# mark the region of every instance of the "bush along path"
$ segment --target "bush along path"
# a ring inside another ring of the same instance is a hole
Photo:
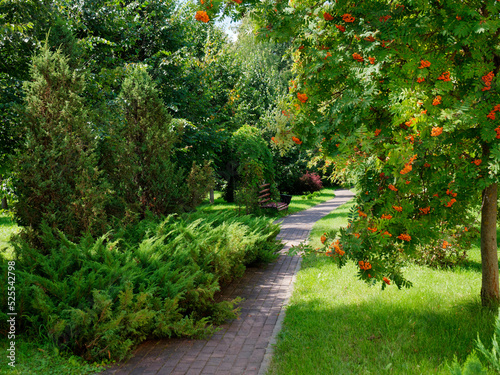
[[[300,257],[290,257],[285,254],[292,246],[306,240],[315,222],[354,197],[354,193],[348,190],[337,190],[335,198],[309,209],[278,220],[282,228],[278,237],[285,244],[281,255],[276,262],[263,267],[248,267],[244,276],[227,286],[221,293],[221,300],[232,300],[237,297],[241,297],[245,300],[240,304],[241,314],[238,319],[224,324],[218,332],[208,339],[202,340],[183,339],[153,340],[145,342],[139,346],[130,360],[106,370],[103,374],[110,375],[169,374],[174,375],[215,374],[219,375],[228,374],[265,374],[272,355],[272,350],[276,335],[279,331],[284,317],[284,309],[292,290],[294,277],[300,266]]]

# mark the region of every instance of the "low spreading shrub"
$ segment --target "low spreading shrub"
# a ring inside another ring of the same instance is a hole
[[[214,298],[221,285],[241,276],[247,264],[273,259],[281,245],[275,240],[280,227],[269,224],[268,219],[244,216],[239,217],[232,213],[222,214],[203,213],[180,218],[172,215],[160,222],[154,221],[151,215],[135,226],[101,236],[98,240],[86,235],[78,242],[72,242],[61,232],[42,224],[43,251],[36,249],[20,237],[14,240],[15,256],[17,325],[19,332],[40,333],[49,337],[58,348],[66,349],[88,360],[109,359],[125,359],[135,345],[148,338],[180,336],[198,337],[214,332],[214,326],[236,316],[235,304],[239,301],[217,303]],[[1,272],[7,281],[8,262],[0,257]],[[2,303],[7,306],[7,284],[0,285]],[[1,329],[6,329],[7,315],[1,311]]]
[[[307,171],[299,180],[299,184],[301,188],[302,191],[306,192],[311,192],[320,191],[323,187],[322,183],[321,178],[320,176],[314,173],[311,173]]]

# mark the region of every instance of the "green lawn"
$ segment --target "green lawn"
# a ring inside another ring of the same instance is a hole
[[[58,351],[46,343],[38,343],[24,340],[22,337],[16,337],[16,359],[14,369],[7,364],[7,358],[4,357],[0,362],[0,374],[13,375],[24,375],[28,374],[37,375],[80,375],[95,374],[104,370],[104,366],[100,366],[86,363],[80,358],[75,356],[60,355]],[[3,353],[7,353],[8,345],[7,340],[3,339],[0,342],[0,349]]]
[[[405,274],[414,284],[413,288],[400,290],[392,285],[382,292],[380,286],[370,287],[355,278],[356,268],[352,263],[341,269],[334,265],[325,257],[311,257],[303,261],[286,314],[283,328],[279,336],[269,374],[404,374],[449,374],[447,364],[451,364],[455,355],[462,363],[473,348],[478,334],[489,349],[496,314],[481,307],[479,297],[481,278],[479,248],[475,247],[469,253],[469,262],[467,266],[453,270],[437,270],[416,266],[409,266]],[[322,233],[345,223],[351,203],[343,206],[317,223],[311,235],[313,246],[319,246],[319,238]]]
[[[0,252],[5,251],[6,256],[10,259],[12,252],[12,247],[9,243],[9,240],[12,235],[16,233],[19,229],[17,225],[13,220],[10,215],[5,213],[1,213],[0,216]]]
[[[327,201],[335,197],[335,188],[325,188],[320,191],[309,195],[293,195],[292,199],[287,211],[282,211],[278,213],[274,210],[265,210],[263,213],[271,218],[276,218],[288,215],[308,209],[323,202]],[[213,205],[209,203],[208,198],[197,208],[202,210],[213,211],[238,210],[238,206],[234,203],[228,203],[223,200],[220,192],[215,192],[215,200]],[[240,212],[244,213],[244,207],[242,207]]]

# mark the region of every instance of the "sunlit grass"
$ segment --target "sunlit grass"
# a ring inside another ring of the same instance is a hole
[[[335,188],[325,188],[320,191],[313,194],[303,195],[293,195],[291,202],[287,210],[282,211],[278,213],[274,210],[269,209],[258,212],[271,218],[276,218],[289,215],[298,212],[308,209],[335,197]],[[207,198],[198,208],[199,209],[209,211],[223,211],[232,210],[239,211],[243,214],[245,210],[244,206],[239,208],[237,204],[233,203],[228,203],[223,200],[221,192],[214,192],[214,202],[212,205]]]
[[[13,220],[9,214],[5,213],[0,213],[0,252],[5,254],[7,258],[11,258],[13,249],[9,242],[10,237],[14,234],[18,232],[20,228]]]
[[[17,375],[23,375],[27,374],[38,375],[52,375],[61,374],[74,375],[95,374],[104,370],[104,366],[93,364],[85,363],[81,358],[67,354],[61,355],[57,349],[47,342],[26,341],[21,336],[17,336],[15,342],[15,367],[10,366],[7,351],[10,347],[10,341],[3,337],[0,341],[0,351],[5,354],[0,362],[0,374]]]
[[[451,270],[438,270],[409,265],[404,274],[415,284],[412,288],[399,290],[393,284],[383,292],[379,286],[370,287],[356,278],[356,267],[350,263],[341,270],[325,257],[311,257],[303,261],[287,311],[283,328],[280,334],[269,374],[449,374],[448,366],[456,355],[461,363],[474,348],[478,333],[483,342],[490,343],[496,312],[480,307],[481,272],[475,267],[464,267]],[[319,246],[319,238],[322,233],[346,224],[347,215],[352,203],[343,206],[317,223],[311,235],[313,246]],[[480,253],[477,245],[469,253],[469,264],[477,264],[480,260]]]

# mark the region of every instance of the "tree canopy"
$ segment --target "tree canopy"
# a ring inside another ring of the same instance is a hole
[[[358,208],[338,243],[325,243],[325,251],[340,249],[329,254],[341,265],[347,257],[359,263],[359,277],[369,282],[395,283],[399,286],[410,285],[401,271],[403,261],[414,254],[417,245],[434,241],[444,247],[450,246],[474,224],[475,217],[468,214],[474,205],[482,207],[483,304],[499,301],[496,232],[496,186],[500,164],[500,126],[497,121],[500,102],[496,77],[500,69],[499,36],[500,22],[498,18],[500,7],[499,1],[431,1],[411,0],[393,1],[316,1],[262,2],[244,1],[235,7],[251,15],[256,23],[256,32],[263,39],[288,40],[292,45],[289,52],[294,58],[294,77],[289,90],[289,127],[306,144],[319,146],[324,155],[336,158],[339,175],[359,176],[362,190],[358,194]],[[290,132],[278,132],[275,141],[290,144],[292,140]],[[218,11],[215,7],[203,10],[210,19]]]

